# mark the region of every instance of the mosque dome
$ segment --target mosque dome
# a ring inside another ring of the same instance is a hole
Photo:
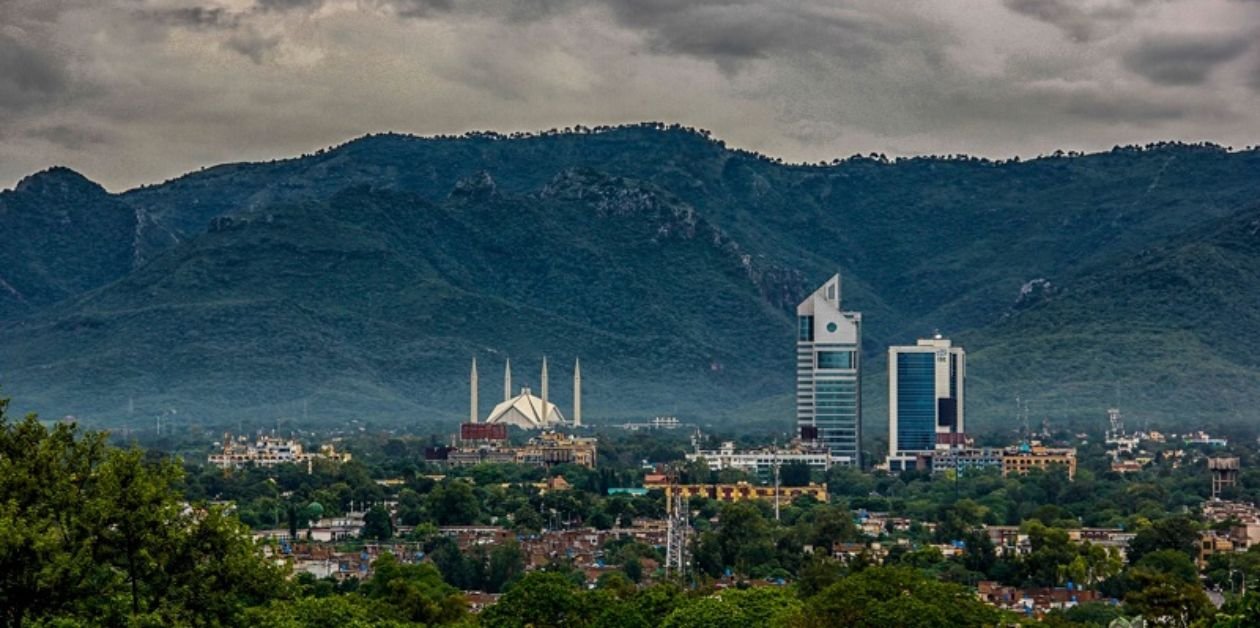
[[[497,404],[486,419],[485,423],[497,423],[516,426],[525,429],[543,429],[566,423],[566,419],[557,406],[549,401],[545,403],[545,410],[543,399],[532,394],[529,388],[522,388],[520,394]]]

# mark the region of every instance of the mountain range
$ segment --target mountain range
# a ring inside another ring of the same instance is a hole
[[[891,159],[871,154],[817,164],[792,164],[728,146],[703,131],[656,123],[506,136],[484,132],[450,138],[376,134],[293,159],[221,165],[116,194],[63,167],[34,174],[0,196],[0,387],[20,407],[112,425],[162,412],[210,422],[305,416],[311,421],[452,422],[466,415],[469,358],[478,357],[483,404],[500,393],[502,360],[511,356],[518,386],[535,385],[542,355],[549,357],[553,398],[565,408],[572,360],[581,357],[587,420],[614,422],[660,414],[733,424],[750,420],[792,422],[794,304],[833,273],[841,273],[845,308],[864,312],[864,395],[867,430],[881,430],[886,406],[885,347],[940,331],[969,349],[969,421],[984,428],[1012,422],[1019,396],[1035,419],[1100,423],[1108,405],[1159,425],[1255,421],[1260,402],[1260,199],[1260,151],[1170,143],[1004,162],[957,155]]]

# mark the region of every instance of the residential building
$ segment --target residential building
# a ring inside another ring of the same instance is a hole
[[[272,436],[262,436],[251,443],[243,435],[234,439],[230,434],[225,434],[221,452],[207,456],[209,464],[225,469],[233,469],[248,466],[270,467],[282,464],[310,464],[313,460],[322,459],[337,462],[347,462],[352,458],[349,453],[337,453],[333,444],[322,445],[318,453],[305,452],[301,443],[291,439],[284,439]]]
[[[667,513],[671,511],[674,493],[681,492],[686,499],[696,496],[702,496],[722,502],[734,502],[754,499],[772,501],[778,499],[779,503],[785,505],[802,496],[808,495],[821,502],[826,502],[828,498],[826,485],[810,483],[806,486],[761,486],[743,482],[731,484],[671,484],[663,474],[651,474],[644,477],[644,487],[650,489],[660,489],[665,492]]]
[[[426,450],[426,459],[456,466],[486,463],[508,463],[550,466],[561,464],[573,464],[594,469],[597,462],[597,438],[581,437],[550,431],[537,435],[521,446],[510,446],[502,441],[471,441],[460,447],[431,448]]]
[[[990,469],[1002,469],[1003,450],[994,448],[978,448],[970,447],[947,449],[935,452],[931,458],[931,470],[935,474],[951,471],[962,473],[973,470]]]
[[[797,368],[797,423],[802,440],[817,440],[847,464],[861,467],[861,398],[860,381],[861,313],[841,310],[841,277],[836,274],[798,305]]]
[[[1197,563],[1200,569],[1204,569],[1212,555],[1230,553],[1235,551],[1235,544],[1229,536],[1212,530],[1208,530],[1200,533],[1198,541]]]
[[[953,447],[964,440],[965,428],[964,402],[966,370],[964,350],[939,335],[929,339],[920,339],[914,346],[891,346],[888,353],[889,383],[889,471],[905,471],[922,454],[931,454],[939,447]]]
[[[833,465],[845,465],[849,461],[845,458],[833,455],[830,450],[823,446],[798,442],[786,448],[762,448],[742,451],[737,450],[733,442],[725,442],[716,450],[697,450],[685,455],[688,462],[702,460],[714,471],[733,469],[753,474],[771,474],[776,466],[798,463],[803,463],[812,468],[826,471]]]
[[[1076,450],[1072,448],[1048,448],[1036,443],[1024,443],[1016,447],[1008,448],[1003,452],[1002,461],[1002,469],[1003,477],[1012,474],[1022,475],[1034,468],[1045,470],[1053,466],[1059,465],[1065,467],[1068,472],[1069,479],[1074,479],[1076,468]]]

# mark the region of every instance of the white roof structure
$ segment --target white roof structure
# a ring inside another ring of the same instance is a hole
[[[568,423],[556,405],[532,394],[529,388],[522,388],[520,394],[497,404],[486,419],[485,423],[498,423],[515,426],[524,429],[542,429]]]

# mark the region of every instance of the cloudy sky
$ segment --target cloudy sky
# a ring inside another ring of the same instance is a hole
[[[482,129],[505,131],[657,120],[706,128],[733,145],[800,161],[872,152],[891,154],[970,153],[997,157],[1092,149],[1165,139],[1208,140],[1237,147],[1260,144],[1260,0],[0,0],[0,189],[49,164],[66,164],[117,191],[216,163],[294,155],[377,130],[430,134]]]

